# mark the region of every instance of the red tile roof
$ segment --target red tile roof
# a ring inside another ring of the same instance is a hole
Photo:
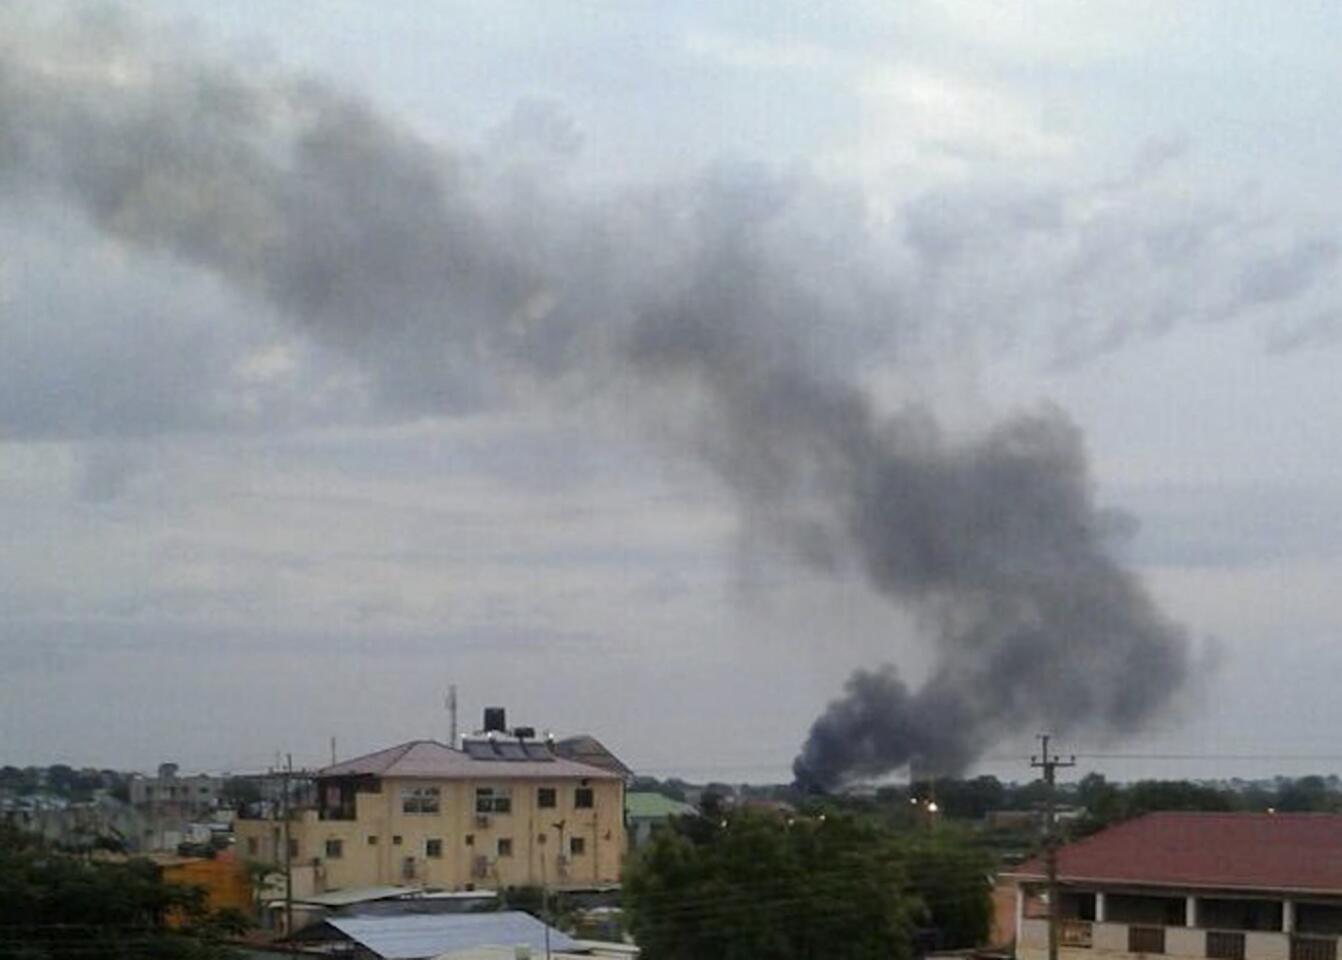
[[[1272,814],[1163,812],[1147,814],[1058,849],[1059,877],[1066,882],[1277,891],[1342,893],[1342,814]],[[1043,861],[1037,857],[1005,873],[1006,877],[1024,880],[1042,880],[1045,876]]]
[[[558,757],[547,760],[481,760],[436,741],[418,740],[397,745],[380,751],[328,766],[317,771],[317,777],[368,775],[392,778],[458,779],[615,779],[619,776],[604,769]]]

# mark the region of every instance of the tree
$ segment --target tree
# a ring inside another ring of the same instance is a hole
[[[1338,809],[1339,797],[1331,791],[1328,784],[1322,776],[1312,775],[1298,778],[1281,788],[1275,805],[1277,810],[1285,812],[1330,812]]]
[[[221,942],[237,928],[237,917],[211,914],[201,889],[162,882],[157,867],[145,860],[101,862],[77,858],[47,847],[42,841],[7,824],[0,824],[0,935],[10,954],[32,960],[72,960],[95,955],[118,960],[147,957],[163,960],[215,960],[233,955]]]
[[[945,949],[960,949],[982,945],[989,936],[992,917],[991,892],[992,861],[984,851],[973,844],[969,835],[950,824],[940,824],[935,829],[916,832],[906,843],[903,856],[908,877],[908,891],[916,896],[922,909],[920,919],[924,925],[935,929],[938,935],[938,947]]]
[[[839,956],[859,960],[909,957],[914,904],[905,891],[907,882],[896,834],[873,823],[843,816],[793,820],[738,811],[692,838],[679,831],[661,831],[627,867],[624,888],[625,905],[632,932],[646,960],[732,960],[767,956],[779,960]]]
[[[995,776],[985,775],[967,780],[944,778],[935,781],[935,795],[943,814],[948,817],[979,820],[984,818],[989,811],[1002,808],[1007,795],[1006,789]]]
[[[1124,792],[1124,817],[1132,817],[1152,811],[1194,811],[1225,812],[1235,810],[1235,798],[1227,791],[1185,780],[1177,781],[1146,780],[1130,785]]]

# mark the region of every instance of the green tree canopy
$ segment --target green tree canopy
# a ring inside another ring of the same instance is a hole
[[[846,816],[792,819],[742,811],[693,834],[664,830],[627,866],[624,889],[630,927],[647,960],[741,960],[839,957],[854,959],[908,957],[917,902],[909,895],[903,852],[894,833],[875,824]]]
[[[221,937],[237,932],[238,916],[210,914],[201,889],[164,883],[154,865],[144,860],[97,862],[56,851],[7,823],[0,826],[0,954],[28,960],[62,960],[95,956],[123,960],[213,960],[233,955],[221,944]]]
[[[920,923],[937,931],[940,949],[959,949],[981,945],[988,939],[992,917],[991,894],[993,865],[990,857],[974,843],[970,835],[950,824],[941,824],[934,829],[914,832],[905,842],[903,853],[909,892],[916,897],[921,908]]]

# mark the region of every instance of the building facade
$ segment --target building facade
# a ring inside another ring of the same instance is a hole
[[[170,810],[188,814],[196,814],[209,811],[218,806],[223,794],[225,778],[203,774],[179,777],[177,764],[171,763],[160,764],[157,777],[145,777],[137,774],[131,777],[128,783],[129,798],[132,806],[160,810]]]
[[[1121,960],[1158,956],[1223,960],[1337,960],[1342,924],[1342,816],[1325,814],[1151,813],[1059,849],[1059,960]],[[1004,875],[1016,883],[1016,955],[1019,960],[1047,960],[1049,915],[1043,862],[1034,859]]]
[[[234,823],[238,857],[281,866],[290,861],[298,888],[315,892],[387,885],[447,890],[497,889],[510,886],[578,887],[618,883],[625,844],[622,777],[608,770],[578,763],[558,756],[547,742],[497,734],[463,741],[461,750],[429,740],[413,741],[317,771],[315,806],[290,815],[287,851],[283,821],[240,819]]]

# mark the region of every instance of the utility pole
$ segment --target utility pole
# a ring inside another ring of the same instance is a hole
[[[540,856],[541,888],[542,903],[541,908],[541,918],[545,925],[544,939],[545,953],[546,960],[551,960],[549,926],[549,904],[548,873],[546,867],[545,853],[543,849]]]
[[[1055,819],[1055,782],[1057,769],[1075,766],[1075,755],[1064,761],[1049,752],[1050,734],[1040,734],[1041,755],[1031,757],[1031,767],[1041,769],[1046,788],[1045,797],[1045,825],[1044,846],[1048,893],[1048,960],[1058,960],[1059,936],[1059,891],[1057,871],[1057,850],[1058,842]]]
[[[286,754],[286,763],[282,780],[283,795],[282,799],[285,883],[285,935],[286,939],[292,936],[293,928],[292,854],[290,826],[290,796],[292,768],[292,754]]]

